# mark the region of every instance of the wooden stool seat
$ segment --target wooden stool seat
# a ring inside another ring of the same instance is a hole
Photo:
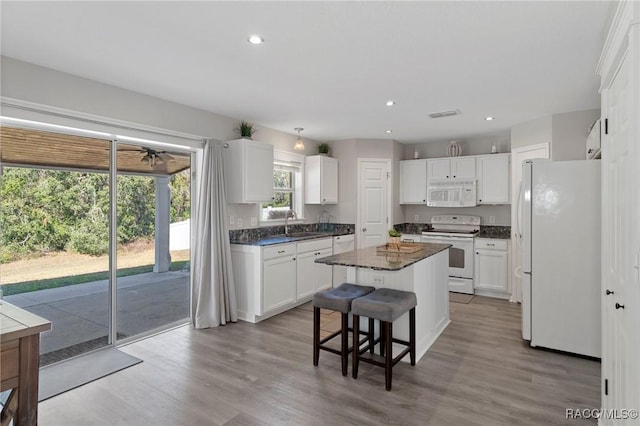
[[[354,351],[352,371],[352,377],[357,379],[359,361],[365,362],[385,368],[385,386],[387,391],[391,390],[392,382],[392,367],[409,353],[411,365],[415,365],[416,352],[415,347],[415,308],[417,301],[415,293],[384,288],[380,288],[352,302],[351,307],[353,318],[353,341]],[[364,356],[368,349],[373,355],[373,345],[379,340],[368,339],[369,343],[367,347],[360,349],[361,344],[356,337],[359,333],[359,319],[361,315],[369,318],[369,331],[373,328],[371,324],[372,320],[376,319],[380,321],[380,355],[385,358],[382,362],[374,356]],[[393,338],[392,327],[393,321],[409,311],[410,331],[409,342]],[[397,357],[393,358],[392,346],[394,342],[407,346]]]
[[[342,375],[347,376],[348,358],[348,354],[352,351],[353,347],[348,347],[348,332],[352,330],[348,326],[348,316],[351,309],[352,301],[368,294],[374,291],[374,287],[362,286],[348,283],[344,283],[339,286],[331,290],[321,291],[314,294],[312,303],[314,308],[313,355],[313,365],[318,366],[320,349],[341,355],[342,361]],[[320,308],[334,310],[341,313],[341,329],[320,340]],[[323,345],[339,335],[341,336],[341,349],[337,350],[326,345]],[[366,332],[367,336],[362,342],[373,338],[373,332]],[[373,320],[371,320],[370,330],[373,330]],[[355,340],[360,341],[357,337]]]

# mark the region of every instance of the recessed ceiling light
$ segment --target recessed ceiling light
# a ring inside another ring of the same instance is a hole
[[[387,100],[389,101],[386,101],[385,105],[387,106],[391,106],[395,105],[395,101],[391,100]]]
[[[248,38],[248,42],[255,45],[261,44],[265,41],[264,40],[261,36],[257,35],[252,35]]]
[[[486,122],[487,121],[491,121],[494,120],[494,117],[492,116],[489,116],[485,117]]]
[[[392,130],[388,129],[389,130],[385,130],[385,133],[389,134],[392,133]]]

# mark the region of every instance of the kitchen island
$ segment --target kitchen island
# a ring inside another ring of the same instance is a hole
[[[421,358],[450,322],[449,316],[448,269],[449,261],[448,244],[430,244],[414,243],[415,252],[409,253],[383,251],[375,247],[366,248],[317,259],[315,262],[330,265],[348,266],[347,282],[372,286],[378,288],[388,288],[413,292],[417,295],[416,318],[416,351],[417,361]],[[408,312],[393,323],[394,337],[405,340],[409,338]],[[367,331],[368,323],[366,318],[361,318],[360,328]],[[403,348],[394,345],[394,356]],[[376,337],[378,332],[376,323]]]

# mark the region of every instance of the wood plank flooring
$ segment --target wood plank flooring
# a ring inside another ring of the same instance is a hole
[[[41,403],[39,417],[41,425],[346,425],[575,425],[596,423],[565,418],[565,408],[599,408],[600,362],[529,348],[520,339],[520,307],[503,300],[476,297],[468,304],[450,303],[452,322],[430,350],[415,367],[400,362],[394,369],[393,391],[385,392],[383,370],[366,364],[361,365],[358,380],[340,376],[340,357],[321,351],[319,367],[312,366],[312,310],[308,304],[257,324],[239,323],[208,330],[196,330],[186,326],[122,347],[123,351],[143,359],[142,363]],[[323,329],[327,332],[336,325],[335,314],[324,313]]]

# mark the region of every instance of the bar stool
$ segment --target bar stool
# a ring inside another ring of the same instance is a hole
[[[385,386],[387,391],[391,390],[392,382],[392,367],[409,353],[411,365],[415,365],[416,352],[415,345],[416,336],[415,329],[415,308],[417,301],[415,293],[384,288],[379,288],[365,296],[354,300],[351,306],[353,317],[353,333],[356,337],[359,332],[359,320],[360,316],[368,317],[370,322],[369,329],[372,330],[371,320],[376,319],[380,321],[380,355],[384,357],[384,363],[377,360],[372,356],[362,356],[369,349],[373,354],[371,343],[375,344],[373,339],[369,339],[369,346],[360,350],[360,344],[354,336],[353,344],[354,348],[352,371],[352,378],[357,379],[359,361],[367,362],[385,369]],[[392,322],[407,312],[409,312],[410,337],[408,342],[393,338]],[[392,346],[393,342],[407,346],[397,357],[393,358]]]
[[[374,291],[374,287],[362,286],[348,283],[344,283],[336,288],[330,290],[315,292],[312,303],[314,307],[313,352],[313,365],[317,367],[318,363],[320,349],[340,355],[342,359],[342,375],[347,376],[348,354],[352,351],[353,347],[348,347],[348,332],[352,330],[348,326],[348,315],[351,309],[351,305],[353,300],[366,295]],[[341,312],[341,329],[320,340],[320,308],[328,309]],[[359,332],[358,334],[367,334],[366,338],[360,341],[358,337],[354,337],[354,342],[357,342],[358,346],[367,341],[373,339],[373,319],[371,319],[369,324],[370,332],[364,333]],[[341,335],[341,349],[337,350],[333,348],[323,345],[338,335]]]

